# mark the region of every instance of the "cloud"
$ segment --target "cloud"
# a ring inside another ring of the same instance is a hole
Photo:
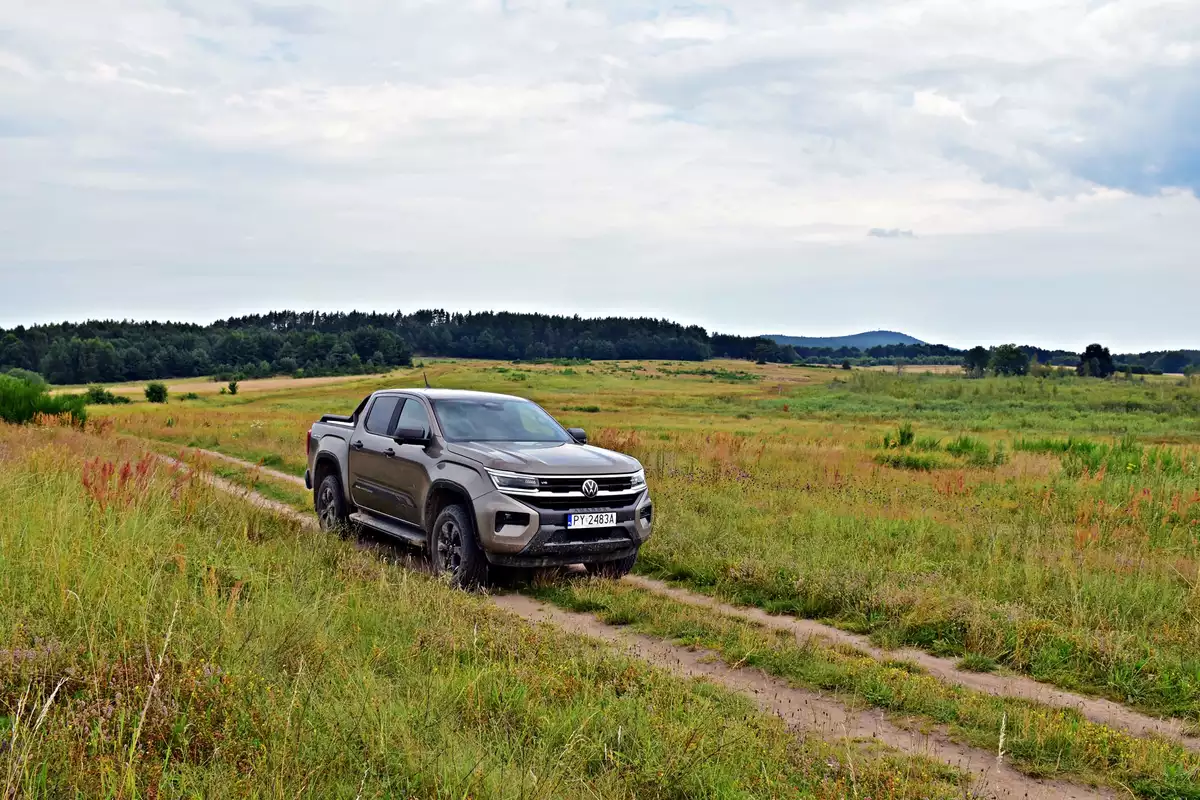
[[[1035,276],[1067,276],[1083,253],[1132,253],[1130,263],[1176,275],[1197,256],[1200,200],[1200,6],[1127,0],[988,0],[958,5],[929,0],[743,1],[725,6],[606,0],[466,0],[460,3],[231,0],[118,0],[102,5],[47,1],[0,10],[0,273],[7,280],[39,266],[86,265],[123,286],[135,274],[203,274],[187,300],[224,314],[228,303],[317,302],[330,269],[361,271],[362,302],[410,303],[410,282],[430,285],[425,269],[466,269],[492,306],[525,301],[511,272],[585,286],[554,302],[668,304],[662,297],[609,290],[593,277],[629,266],[628,280],[677,285],[679,273],[744,271],[748,262],[804,286],[825,272],[869,275],[881,253],[904,258],[912,286],[980,247],[1008,253]],[[0,320],[59,315],[71,288],[32,305],[0,299]],[[126,293],[78,290],[75,302],[119,315]],[[1153,265],[1125,245],[1140,240],[1132,218],[1177,249],[1155,248]],[[169,305],[174,281],[141,290]],[[716,303],[709,314],[732,319],[753,312]],[[236,275],[255,274],[253,297],[243,297]],[[914,239],[901,248],[862,241],[866,238]],[[992,263],[958,267],[987,279]],[[1039,325],[1080,325],[1062,314]],[[429,302],[467,302],[459,292]]]

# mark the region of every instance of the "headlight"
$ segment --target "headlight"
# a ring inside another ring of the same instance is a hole
[[[646,482],[644,470],[640,470],[632,476],[631,483],[631,488],[635,488],[645,486]]]
[[[535,477],[511,473],[499,472],[488,470],[488,473],[497,489],[505,491],[535,492],[539,489],[538,479]]]

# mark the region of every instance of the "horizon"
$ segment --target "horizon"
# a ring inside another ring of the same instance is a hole
[[[921,0],[789,5],[759,0],[720,5],[544,0],[484,0],[469,4],[369,4],[323,0],[119,0],[102,5],[51,1],[0,9],[0,280],[14,289],[0,298],[0,325],[93,317],[205,320],[275,307],[471,308],[666,317],[745,336],[768,329],[815,337],[850,330],[890,329],[957,346],[1016,341],[1069,350],[1097,341],[1124,352],[1200,347],[1200,236],[1200,4],[1073,0],[957,5]]]
[[[1115,346],[1109,342],[1092,339],[1077,346],[1050,345],[1042,342],[1004,339],[988,342],[958,343],[932,340],[907,330],[892,328],[868,328],[849,333],[806,333],[746,332],[711,326],[698,322],[659,315],[642,313],[577,314],[568,312],[503,309],[475,309],[425,308],[413,310],[373,308],[330,309],[324,308],[275,308],[194,319],[118,317],[91,317],[68,320],[54,320],[26,323],[6,324],[0,321],[0,331],[55,325],[82,325],[94,322],[120,322],[138,324],[192,324],[205,327],[231,319],[282,312],[336,314],[369,313],[412,313],[419,310],[441,310],[451,314],[494,313],[524,313],[567,317],[578,316],[584,319],[617,318],[649,318],[662,320],[686,326],[697,325],[704,328],[709,335],[722,334],[752,337],[764,337],[783,336],[797,338],[837,339],[872,333],[895,333],[913,337],[928,345],[942,345],[965,351],[979,345],[990,348],[1005,344],[1015,344],[1022,347],[1034,347],[1049,351],[1083,352],[1087,345],[1098,343],[1106,347],[1115,355],[1120,354],[1133,355],[1147,352],[1200,351],[1200,343],[1192,345],[1130,349]]]

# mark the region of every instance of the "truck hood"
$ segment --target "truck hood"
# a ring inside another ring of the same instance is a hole
[[[503,442],[454,442],[444,445],[447,451],[477,462],[490,469],[542,475],[598,475],[631,473],[641,468],[637,460],[625,455],[596,447],[571,443]]]

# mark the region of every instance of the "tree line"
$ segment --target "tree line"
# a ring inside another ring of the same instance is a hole
[[[1036,369],[1071,368],[1081,377],[1107,378],[1119,372],[1129,375],[1146,374],[1182,373],[1189,374],[1200,366],[1200,351],[1162,351],[1137,355],[1113,355],[1108,348],[1098,343],[1087,345],[1083,353],[1071,353],[1067,351],[1047,351],[1034,347],[1020,347],[1014,344],[1006,344],[991,348],[976,346],[962,354],[962,365],[966,373],[974,378],[989,373],[996,375],[1025,375]]]
[[[867,348],[816,348],[781,345],[769,338],[710,333],[703,328],[654,318],[604,318],[504,312],[453,313],[442,310],[422,310],[410,313],[338,313],[283,311],[229,318],[206,325],[154,321],[144,322],[105,320],[0,329],[0,373],[15,369],[35,371],[54,384],[78,384],[206,376],[255,378],[279,374],[307,376],[363,373],[412,364],[412,355],[534,361],[552,359],[657,359],[697,361],[718,357],[780,363],[853,364],[901,363],[932,364],[965,363],[969,371],[978,368],[970,353],[943,345],[895,345]],[[1200,363],[1200,351],[1115,356],[1114,369],[1176,372]],[[1087,360],[1081,354],[1011,346],[1024,355],[1024,372],[1033,363],[1077,366]],[[1020,359],[1009,364],[1010,350],[1003,350],[998,364],[1002,375],[1018,370]],[[993,369],[992,350],[987,350],[989,363],[981,369]]]
[[[796,356],[764,338],[709,334],[704,328],[649,318],[586,318],[538,314],[494,313],[456,313],[424,309],[413,313],[333,313],[284,311],[225,319],[205,326],[187,323],[117,321],[111,320],[18,327],[0,331],[0,373],[16,368],[38,372],[53,384],[79,384],[216,375],[226,380],[235,376],[252,378],[280,374],[307,376],[363,373],[411,364],[413,355],[516,360],[578,359],[661,359],[700,361],[716,356],[760,360],[795,360]]]

